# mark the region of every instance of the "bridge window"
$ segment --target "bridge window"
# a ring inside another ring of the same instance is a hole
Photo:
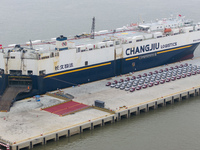
[[[57,56],[59,56],[59,52],[56,52],[55,54],[55,58]]]
[[[43,56],[45,57],[41,57],[41,59],[48,59],[50,57],[48,56]]]
[[[81,51],[79,46],[77,49],[77,53]]]
[[[54,53],[52,52],[50,55],[50,57],[54,57]]]
[[[138,42],[142,41],[142,39],[137,39],[136,42]]]

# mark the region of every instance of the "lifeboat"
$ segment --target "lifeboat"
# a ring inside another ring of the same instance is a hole
[[[172,31],[171,28],[165,28],[164,33],[167,33]]]

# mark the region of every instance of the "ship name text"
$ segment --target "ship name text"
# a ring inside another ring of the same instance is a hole
[[[126,49],[126,55],[131,55],[145,52],[152,51],[158,49],[159,49],[160,45],[160,43],[152,43],[154,44],[149,44],[141,46],[135,47],[137,48],[134,47]]]
[[[67,63],[69,64],[59,65],[55,66],[55,71],[62,70],[73,67],[73,63]]]
[[[161,45],[161,49],[167,48],[175,46],[177,46],[177,42],[173,42],[175,43],[170,43]]]
[[[140,46],[129,48],[126,49],[126,55],[129,55],[138,54],[150,51],[158,50],[159,48],[163,49],[175,46],[177,46],[177,42],[173,42],[175,43],[170,43],[161,45],[160,43],[154,43]]]

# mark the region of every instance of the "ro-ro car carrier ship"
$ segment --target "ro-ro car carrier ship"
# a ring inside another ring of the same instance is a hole
[[[7,88],[12,87],[27,86],[31,89],[27,92],[18,93],[16,99],[18,99],[45,93],[45,92],[77,85],[111,77],[141,70],[186,59],[192,58],[194,50],[196,49],[200,42],[200,23],[196,24],[189,20],[186,20],[184,16],[179,15],[175,17],[166,18],[149,23],[132,24],[113,30],[103,30],[98,32],[94,32],[90,34],[83,34],[72,37],[59,36],[50,40],[38,40],[26,42],[26,44],[14,44],[1,48],[0,53],[0,95],[4,94]],[[90,37],[95,34],[95,38]]]

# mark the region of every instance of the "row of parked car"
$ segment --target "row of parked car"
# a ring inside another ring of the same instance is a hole
[[[189,64],[189,66],[186,62],[185,64],[180,64],[178,67],[177,65],[173,67],[157,70],[153,72],[145,73],[142,75],[127,77],[124,79],[120,79],[119,81],[115,80],[113,82],[109,82],[105,85],[107,86],[111,86],[109,87],[114,88],[127,91],[134,92],[135,90],[139,90],[144,89],[148,87],[151,87],[155,85],[163,84],[167,82],[178,80],[184,78],[189,77],[193,75],[200,74],[200,66]]]

